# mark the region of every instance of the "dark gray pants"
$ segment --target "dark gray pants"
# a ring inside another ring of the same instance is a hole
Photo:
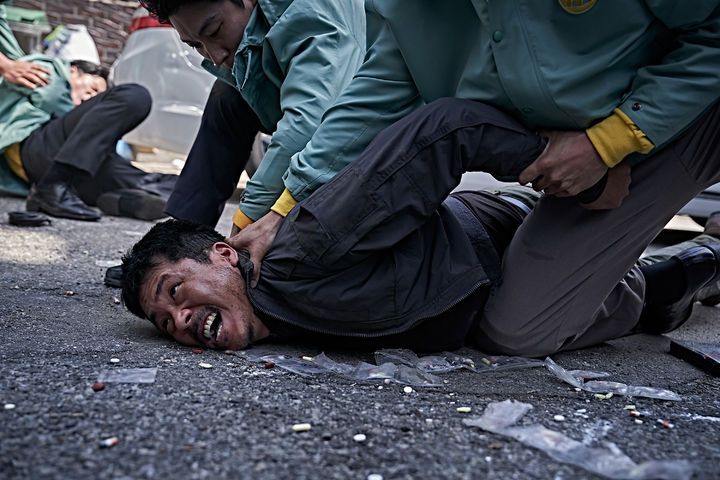
[[[72,181],[82,201],[95,206],[97,197],[104,192],[125,188],[135,188],[144,181],[145,172],[134,167],[116,153],[116,145],[119,139],[145,119],[150,111],[151,99],[146,88],[133,84],[126,84],[111,88],[82,103],[66,114],[54,118],[32,132],[22,145],[21,154],[23,166],[31,182],[37,182],[55,162],[71,166],[84,172]]]
[[[619,208],[606,211],[587,211],[571,199],[544,196],[521,225],[506,251],[503,260],[503,280],[491,294],[480,322],[476,341],[482,348],[511,354],[518,352],[528,355],[543,355],[563,350],[580,348],[625,335],[636,325],[644,301],[645,279],[634,264],[646,247],[675,213],[699,192],[720,180],[720,106],[716,104],[677,139],[632,169],[630,193]]]

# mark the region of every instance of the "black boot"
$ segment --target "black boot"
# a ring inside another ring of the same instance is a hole
[[[33,185],[30,190],[26,203],[26,209],[29,211],[41,211],[55,217],[89,221],[96,221],[102,218],[100,214],[85,204],[79,197],[72,186],[68,182],[60,181],[61,182],[51,183],[46,182]]]
[[[685,273],[686,284],[684,292],[678,300],[668,303],[661,303],[645,304],[640,320],[632,333],[647,333],[660,334],[669,332],[678,328],[689,318],[698,292],[704,286],[716,281],[720,278],[720,244],[715,243],[691,248],[673,257],[681,264]],[[670,278],[664,281],[674,281],[678,279]]]

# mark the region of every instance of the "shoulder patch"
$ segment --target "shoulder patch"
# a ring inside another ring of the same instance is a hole
[[[574,15],[586,13],[588,11],[597,3],[597,0],[558,0],[558,2],[563,9],[567,12]]]

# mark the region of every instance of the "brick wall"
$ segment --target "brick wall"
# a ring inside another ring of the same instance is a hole
[[[45,10],[52,29],[61,24],[85,24],[97,47],[102,64],[108,67],[115,60],[124,46],[133,13],[138,5],[138,1],[124,0],[14,0],[13,5],[18,7]]]

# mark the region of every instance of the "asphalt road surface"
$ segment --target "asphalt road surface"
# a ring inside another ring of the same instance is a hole
[[[688,460],[695,466],[694,479],[720,479],[720,380],[668,354],[669,337],[634,336],[585,350],[553,356],[564,368],[608,371],[613,381],[669,389],[683,397],[679,402],[617,395],[604,400],[561,381],[543,367],[480,374],[465,370],[446,373],[441,387],[417,387],[406,393],[404,385],[356,381],[335,375],[303,376],[219,352],[195,353],[160,336],[149,323],[132,317],[115,299],[120,292],[102,285],[104,271],[152,225],[148,222],[108,217],[96,223],[56,220],[49,227],[23,228],[8,226],[6,212],[24,209],[24,201],[0,197],[0,453],[0,479],[64,479],[237,478],[260,479],[595,479],[604,478],[555,459],[514,439],[465,425],[462,421],[479,416],[489,403],[513,399],[535,406],[518,424],[541,424],[589,447],[616,448],[638,463],[653,460]],[[690,321],[671,337],[720,343],[720,309],[698,305]],[[153,384],[107,383],[102,391],[91,389],[102,371],[116,372],[128,368],[157,368]],[[372,352],[324,352],[332,358],[346,363],[373,362]],[[273,344],[264,348],[294,356],[317,356],[317,349]],[[230,206],[219,224],[226,229],[230,226]],[[311,430],[295,432],[292,425],[309,422]],[[117,444],[103,449],[100,442],[116,436]],[[631,417],[625,406],[633,404],[642,417]],[[461,352],[480,361],[483,355],[469,349]]]

